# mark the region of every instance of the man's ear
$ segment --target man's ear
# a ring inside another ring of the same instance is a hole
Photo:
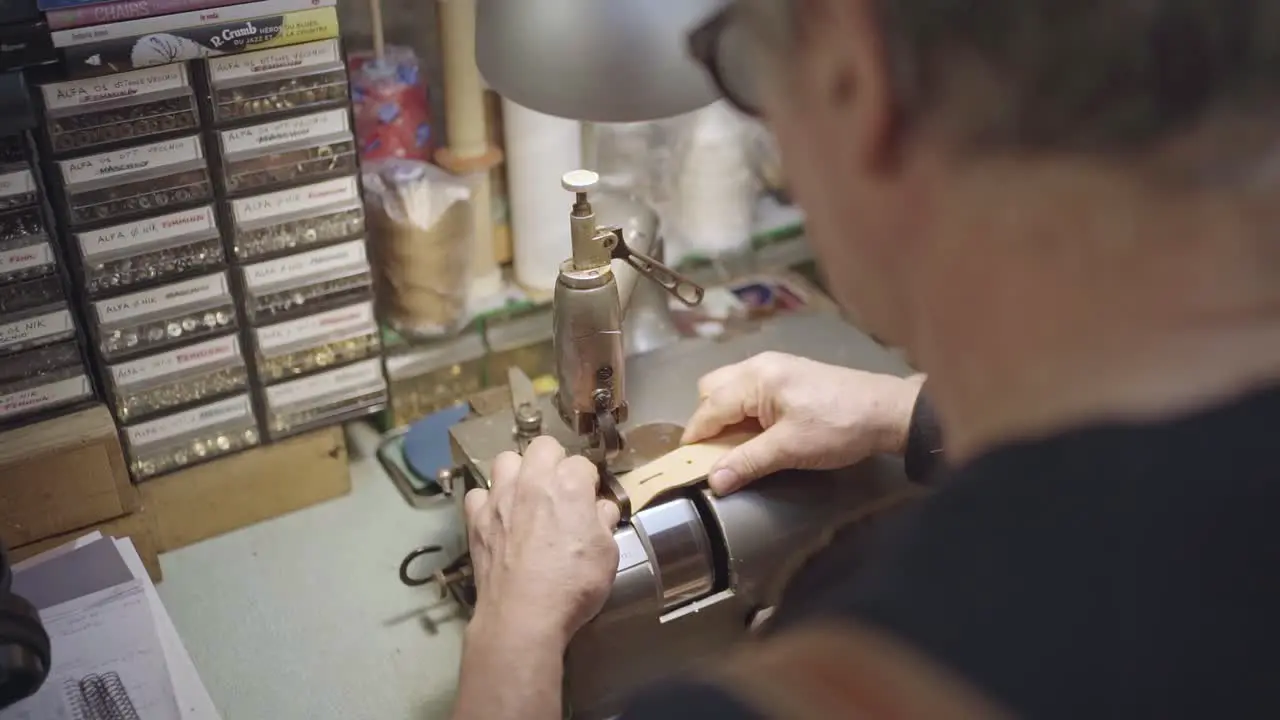
[[[851,135],[854,157],[840,159],[877,172],[893,171],[899,161],[897,124],[890,64],[882,26],[872,0],[793,0],[797,50],[795,56],[800,59],[800,72],[810,89],[810,96],[823,105],[823,110],[843,119],[843,130]]]

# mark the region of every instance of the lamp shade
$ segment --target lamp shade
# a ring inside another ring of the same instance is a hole
[[[687,51],[686,38],[690,30],[726,4],[727,0],[477,0],[476,53],[480,73],[491,88],[517,104],[545,114],[593,122],[637,122],[675,116],[707,105],[719,97],[713,85]]]

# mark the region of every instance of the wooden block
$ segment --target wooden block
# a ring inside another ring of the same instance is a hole
[[[161,552],[167,552],[350,493],[351,483],[345,439],[342,427],[330,427],[148,481],[140,486],[145,505],[154,518],[157,542]]]
[[[162,581],[162,574],[152,517],[144,510],[16,548],[10,551],[13,562],[18,562],[72,541],[96,530],[106,536],[131,539],[154,584]]]
[[[85,410],[0,434],[0,540],[10,547],[18,547],[137,511],[140,506],[139,494],[131,483],[115,425],[109,412],[103,404]]]
[[[751,430],[732,430],[712,439],[703,442],[682,446],[659,458],[617,477],[618,481],[627,493],[631,504],[631,512],[636,513],[643,509],[655,498],[667,491],[697,483],[706,478],[713,466],[725,453],[759,434],[759,429]]]

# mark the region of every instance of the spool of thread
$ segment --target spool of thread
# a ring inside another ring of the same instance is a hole
[[[448,146],[437,153],[437,163],[458,175],[478,173],[484,176],[475,184],[472,208],[473,244],[470,269],[472,298],[479,304],[498,295],[502,288],[502,274],[495,257],[491,192],[487,173],[501,161],[501,153],[489,146],[484,104],[484,88],[475,59],[476,0],[438,0],[444,79],[446,126]]]
[[[560,180],[565,172],[579,168],[582,162],[581,124],[575,121],[552,117],[528,109],[503,99],[504,136],[507,168],[507,187],[516,281],[528,291],[537,294],[553,292],[560,263],[571,256],[572,250],[568,221],[572,199],[562,188]]]
[[[690,119],[679,162],[676,228],[683,249],[688,253],[714,258],[743,251],[750,243],[758,186],[751,162],[743,120],[721,102],[696,112]]]
[[[451,332],[465,322],[469,280],[467,272],[473,243],[472,194],[462,180],[424,163],[390,161],[381,163],[364,175],[370,254],[377,280],[375,284],[378,313],[392,328],[409,337],[434,337]]]

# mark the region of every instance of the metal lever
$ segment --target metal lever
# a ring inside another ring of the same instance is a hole
[[[673,296],[689,307],[695,307],[702,302],[706,290],[691,280],[667,266],[644,254],[633,250],[626,244],[622,229],[616,226],[604,229],[613,237],[605,242],[612,258],[624,261],[644,277],[656,283]]]

